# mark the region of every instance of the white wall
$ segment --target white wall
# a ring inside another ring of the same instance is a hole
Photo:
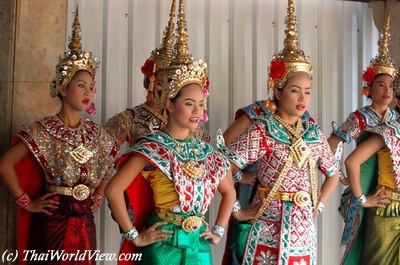
[[[208,62],[211,82],[209,104],[209,130],[213,136],[218,128],[226,129],[232,121],[235,110],[252,102],[266,97],[267,67],[272,57],[282,46],[287,1],[281,0],[186,0],[186,11],[190,41],[190,49],[194,57],[204,59]],[[330,130],[331,120],[342,122],[349,113],[362,105],[360,75],[376,51],[377,31],[372,19],[372,11],[367,4],[333,0],[296,0],[296,9],[300,42],[300,46],[311,59],[314,69],[312,114],[319,122],[328,137]],[[79,8],[84,48],[93,51],[102,62],[97,79],[97,100],[98,112],[94,119],[103,123],[115,113],[143,102],[146,94],[142,86],[141,66],[152,50],[159,45],[162,32],[168,18],[170,0],[69,0],[69,26],[72,22],[72,11],[78,3]],[[319,264],[330,265],[338,264],[342,251],[339,246],[342,223],[337,211],[341,190],[339,188],[328,205],[325,214],[317,220],[319,231]],[[98,247],[107,252],[116,252],[119,246],[119,235],[116,224],[112,221],[108,208],[104,207],[97,218],[98,236]],[[223,244],[214,248],[215,264],[220,264]],[[217,206],[216,202],[210,210],[210,219],[214,220]]]

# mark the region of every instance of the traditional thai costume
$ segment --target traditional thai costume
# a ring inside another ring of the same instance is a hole
[[[163,113],[164,104],[158,91],[154,91],[153,83],[156,76],[162,80],[163,88],[168,87],[171,77],[174,73],[174,69],[168,68],[174,57],[173,44],[174,46],[174,20],[176,16],[176,0],[172,0],[168,23],[165,29],[163,39],[159,48],[153,50],[150,57],[141,68],[143,74],[150,80],[148,90],[148,96],[146,102],[135,107],[126,109],[126,110],[113,116],[104,126],[106,130],[120,143],[127,141],[132,149],[140,137],[159,131],[166,125],[167,120],[166,113]],[[145,223],[153,209],[153,192],[148,182],[144,179],[142,175],[138,175],[130,186],[125,191],[126,202],[132,220],[139,231],[143,229]],[[202,123],[197,130],[191,133],[193,137],[209,142],[210,138]],[[121,247],[120,252],[124,254],[137,252],[137,248],[128,240],[123,240]],[[117,165],[122,166],[128,157],[122,156]],[[133,264],[133,261],[118,261],[118,264]]]
[[[390,191],[392,195],[389,203],[386,207],[370,208],[365,209],[363,226],[363,230],[359,230],[365,234],[363,238],[364,242],[361,249],[360,259],[358,264],[400,264],[399,254],[400,244],[400,174],[400,161],[399,157],[400,151],[400,124],[398,120],[395,120],[371,129],[366,130],[369,133],[379,134],[384,140],[386,147],[377,153],[378,159],[378,177],[371,189],[373,192],[384,185],[386,191]]]
[[[223,259],[223,264],[235,265],[240,264],[240,260],[243,255],[245,246],[244,242],[247,240],[247,232],[249,228],[249,224],[246,222],[239,222],[233,218],[232,219],[229,226],[227,242]],[[239,118],[245,114],[250,121],[256,121],[266,115],[271,115],[271,111],[266,107],[268,100],[260,100],[238,110],[235,115],[235,120]],[[245,208],[252,202],[259,183],[258,181],[253,185],[240,183],[241,178],[234,178],[236,191],[240,207]],[[250,164],[243,170],[248,173],[257,171],[257,164]],[[314,123],[314,120],[307,111],[300,119]],[[241,173],[235,175],[241,176]]]
[[[161,227],[173,231],[173,237],[153,244],[142,249],[143,257],[143,264],[196,264],[201,265],[212,264],[209,242],[200,236],[206,229],[204,216],[221,180],[226,174],[229,167],[229,160],[220,153],[213,150],[212,146],[195,138],[183,140],[175,140],[165,133],[160,131],[141,138],[140,142],[135,146],[133,152],[144,156],[153,166],[145,169],[142,174],[152,187],[154,196],[155,210],[153,215],[147,223],[148,227],[157,221],[165,221],[169,223]],[[191,168],[195,171],[199,171],[200,175],[190,174]]]
[[[364,224],[364,209],[357,207],[357,200],[352,196],[351,189],[347,188],[343,193],[339,210],[345,221],[345,226],[342,237],[342,244],[347,246],[341,264],[365,264],[360,262],[366,232],[363,226]],[[366,106],[350,114],[344,123],[338,128],[333,122],[334,131],[333,133],[348,143],[355,141],[358,143],[362,142],[366,136],[365,131],[398,119],[400,116],[395,110],[388,108],[383,116],[370,106]],[[371,60],[370,64],[363,74],[363,79],[369,86],[373,82],[378,75],[386,74],[395,79],[397,72],[389,53],[390,31],[390,19],[389,12],[385,18],[385,24],[383,34],[378,42],[379,52],[377,56]],[[361,184],[363,193],[368,194],[373,191],[376,186],[376,181],[378,178],[378,169],[379,161],[378,157],[374,155],[361,166]],[[367,87],[363,90],[367,93]]]
[[[113,138],[102,128],[97,124],[89,120],[82,120],[78,128],[70,128],[59,116],[55,115],[42,119],[26,129],[19,132],[16,139],[23,141],[31,153],[17,165],[16,170],[21,187],[30,197],[35,198],[46,193],[55,193],[51,198],[58,201],[59,205],[52,215],[41,213],[30,213],[23,209],[19,209],[17,228],[17,248],[20,252],[20,264],[24,264],[24,250],[36,250],[38,256],[41,252],[49,255],[49,251],[56,251],[78,255],[77,251],[96,250],[96,238],[95,225],[90,205],[100,202],[93,201],[93,198],[101,199],[94,192],[101,182],[108,181],[111,176],[113,164],[118,153],[119,147]],[[76,12],[69,49],[61,58],[56,70],[58,74],[51,87],[51,96],[57,96],[59,85],[68,85],[78,71],[88,71],[94,80],[98,63],[91,53],[83,51],[80,44],[78,10]],[[76,260],[63,260],[59,258],[52,260],[48,257],[45,264],[76,264]],[[80,264],[95,264],[95,260],[86,255],[80,255]]]
[[[141,174],[151,186],[154,204],[152,216],[146,222],[147,227],[161,220],[168,223],[159,228],[173,231],[172,237],[139,249],[142,253],[142,264],[160,265],[165,264],[171,265],[176,264],[196,264],[200,265],[212,263],[209,241],[202,238],[200,234],[206,231],[205,214],[221,180],[226,174],[230,166],[229,160],[218,151],[214,151],[211,145],[193,136],[184,140],[176,140],[163,131],[157,131],[138,139],[138,143],[133,146],[132,155],[142,155],[151,165],[143,170]],[[173,72],[168,87],[162,88],[160,102],[175,98],[182,87],[191,84],[198,84],[203,90],[204,94],[208,95],[207,65],[200,60],[194,61],[189,53],[183,0],[180,0],[177,24],[177,38],[175,46],[175,55],[170,65],[163,70]],[[135,214],[135,228],[136,226],[136,212]]]
[[[262,202],[262,206],[256,216],[243,232],[237,244],[242,253],[238,253],[242,258],[242,264],[279,264],[283,265],[306,264],[316,264],[316,231],[313,221],[313,212],[317,207],[317,189],[316,166],[327,176],[335,175],[338,167],[334,156],[330,150],[329,146],[320,129],[315,123],[299,118],[294,129],[272,111],[258,116],[238,138],[226,147],[219,138],[218,145],[224,153],[228,155],[233,163],[242,169],[248,164],[255,163],[257,168],[257,177],[260,184],[258,188],[254,203]],[[295,73],[305,73],[311,78],[312,68],[306,56],[297,46],[297,31],[293,0],[289,0],[286,22],[287,27],[283,50],[273,58],[270,68],[270,77],[269,84],[270,92],[283,88],[289,78]],[[274,110],[272,98],[267,105],[268,109]]]

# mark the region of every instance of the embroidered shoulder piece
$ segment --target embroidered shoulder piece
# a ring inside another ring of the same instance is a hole
[[[265,106],[265,100],[259,100],[245,107],[238,110],[235,115],[235,120],[239,118],[242,114],[246,114],[251,120],[257,119],[260,116],[267,115],[267,116],[271,115],[271,113]],[[308,121],[314,123],[314,119],[311,116],[308,111],[306,111],[301,118],[304,121]]]
[[[244,169],[247,165],[248,163],[246,159],[237,154],[226,146],[225,141],[223,137],[223,134],[221,129],[218,129],[217,134],[216,141],[216,145],[219,151],[223,154],[231,161],[237,166],[241,169]]]
[[[372,111],[370,107],[366,106],[362,108],[357,111],[364,117],[367,128],[370,127],[375,127],[382,123],[381,118],[377,116],[377,114]],[[386,122],[393,121],[391,120],[396,120],[399,116],[399,115],[396,111],[389,108],[388,110],[389,112],[387,115]]]
[[[258,117],[257,120],[262,120],[267,125],[266,128],[269,135],[274,139],[285,144],[291,145],[291,140],[290,136],[282,124],[278,121],[268,114],[263,116]],[[302,120],[302,129],[301,131],[304,142],[308,144],[319,143],[320,141],[318,134],[319,126],[316,124],[307,120]]]
[[[168,134],[161,131],[157,131],[139,139],[138,143],[134,146],[133,151],[140,153],[144,155],[160,168],[167,176],[171,177],[170,170],[171,172],[169,161],[174,157],[181,162],[194,161],[204,161],[213,151],[212,146],[198,139],[173,140]]]

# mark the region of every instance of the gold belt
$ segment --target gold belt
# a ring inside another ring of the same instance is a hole
[[[46,185],[46,191],[58,194],[60,195],[71,196],[75,199],[79,201],[82,201],[88,198],[91,192],[89,187],[83,184],[79,184],[73,187],[67,187],[52,185]]]
[[[204,221],[204,215],[203,217],[195,216],[191,216],[185,217],[167,210],[158,208],[156,211],[157,215],[163,220],[181,227],[185,232],[193,232],[199,229]]]
[[[311,205],[311,197],[309,193],[305,191],[301,190],[300,191],[294,192],[277,192],[275,196],[275,198],[283,201],[290,201],[300,207],[304,207],[308,205]],[[259,186],[258,190],[258,194],[262,197],[267,197],[270,190],[271,189]]]

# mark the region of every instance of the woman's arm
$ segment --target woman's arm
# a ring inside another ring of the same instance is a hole
[[[251,122],[247,116],[245,115],[243,115],[233,122],[224,133],[224,137],[226,145],[228,145],[234,141],[251,123]]]
[[[19,182],[15,168],[18,163],[26,156],[29,154],[29,148],[22,142],[20,142],[15,145],[9,149],[3,157],[0,162],[0,174],[4,181],[6,185],[15,199],[17,199],[21,196],[25,196],[28,198],[21,186]],[[50,211],[46,210],[46,208],[51,208],[55,209],[59,205],[58,201],[53,200],[47,198],[54,194],[47,194],[28,204],[23,208],[31,212],[42,212],[51,215]]]
[[[386,146],[382,137],[378,135],[372,135],[363,142],[349,155],[345,161],[346,170],[349,178],[352,191],[354,198],[360,198],[363,194],[360,178],[360,168],[363,163],[369,159],[372,155],[376,153],[380,150]],[[381,196],[379,191],[373,195],[367,197],[367,199],[363,207],[384,207],[386,200],[389,197],[384,194]]]
[[[9,149],[3,157],[0,162],[0,173],[6,185],[10,191],[14,198],[17,198],[23,194],[24,192],[21,187],[17,176],[15,168],[19,161],[21,161],[25,156],[29,154],[29,150],[27,146],[22,142],[20,142],[15,145]]]
[[[248,116],[243,114],[231,124],[228,128],[224,133],[224,137],[226,145],[228,145],[238,138],[237,137],[251,124],[251,121]],[[242,177],[240,181],[241,183],[245,184],[249,184],[253,185],[255,183],[256,177],[256,172],[251,172],[251,173],[244,171],[242,173]],[[233,163],[231,163],[232,167],[232,171],[234,175],[235,174],[239,171],[239,168]]]
[[[142,156],[132,156],[111,180],[107,186],[105,192],[111,210],[115,219],[125,233],[132,231],[134,227],[129,217],[124,198],[124,192],[148,163]],[[164,240],[165,238],[170,237],[171,231],[165,230],[164,229],[158,230],[157,228],[165,222],[158,222],[142,232],[139,235],[132,239],[133,244],[139,247],[149,245],[155,242]]]
[[[117,221],[123,231],[127,231],[133,227],[133,225],[129,217],[125,202],[124,192],[134,180],[138,174],[142,171],[147,164],[147,161],[143,157],[135,155],[131,157],[125,164],[122,168],[118,170],[116,174],[110,181],[106,187],[105,194],[108,200],[110,208],[116,221]]]
[[[336,188],[339,181],[339,173],[337,170],[336,172],[333,176],[327,177],[325,179],[321,187],[320,195],[319,196],[318,201],[319,205],[318,206],[318,210],[314,212],[314,215],[317,215],[320,211],[322,212],[324,205],[327,203],[333,192]],[[319,208],[321,205],[322,202],[322,209]]]
[[[327,140],[328,143],[332,152],[334,153],[338,144],[344,140],[342,139],[338,136],[333,134],[333,135],[330,136]]]
[[[218,191],[219,191],[222,197],[221,203],[220,203],[218,212],[215,224],[225,229],[227,226],[232,210],[233,205],[236,199],[236,193],[232,181],[232,174],[230,169],[222,180],[218,187]],[[210,240],[213,244],[217,244],[222,238],[215,234],[210,231],[206,231],[202,235],[205,239]]]

